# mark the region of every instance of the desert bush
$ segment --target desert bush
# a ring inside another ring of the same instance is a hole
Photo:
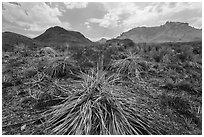
[[[180,82],[176,84],[177,89],[179,90],[183,90],[190,94],[195,95],[200,93],[197,93],[197,92],[192,85],[192,83],[190,83],[187,81],[183,81],[185,80],[181,81]]]
[[[22,57],[29,57],[33,56],[33,51],[26,46],[25,44],[21,43],[20,44],[14,45],[14,51],[13,49],[14,52],[13,53]]]
[[[179,96],[168,94],[167,95],[163,94],[162,93],[161,99],[161,103],[162,107],[166,108],[165,109],[169,107],[169,108],[174,109],[174,111],[182,115],[190,115],[191,113],[191,108],[190,103],[186,100]]]
[[[48,65],[46,71],[45,69],[46,74],[47,74],[52,77],[55,78],[65,78],[72,77],[72,78],[76,75],[77,65],[75,60],[74,60],[70,57],[56,57],[55,59],[54,57],[52,61],[51,59],[51,61]]]
[[[22,84],[22,79],[18,76],[18,72],[13,73],[15,72],[12,70],[8,70],[10,71],[3,72],[2,75],[2,88],[8,88],[6,87],[16,86]]]
[[[22,57],[14,57],[10,59],[9,59],[7,64],[6,67],[8,69],[12,69],[10,70],[21,67],[22,66],[27,63]]]
[[[183,63],[183,67],[186,69],[193,69],[199,71],[203,70],[202,69],[202,64],[200,64],[196,62],[188,61],[190,62]]]
[[[131,108],[131,106],[134,106],[134,101],[128,101],[124,94],[126,94],[123,88],[114,84],[116,82],[120,79],[117,75],[109,75],[105,72],[100,70],[96,71],[92,70],[88,73],[82,73],[81,76],[82,80],[77,82],[79,86],[74,94],[70,95],[63,103],[59,105],[54,107],[50,110],[45,113],[46,119],[47,117],[46,124],[48,134],[56,134],[87,135],[122,135],[155,134],[159,134],[159,131],[155,130],[150,125],[151,121],[142,116],[137,113],[137,108]]]
[[[179,96],[181,95],[169,94],[165,94],[165,93],[161,95],[161,102],[162,108],[166,111],[168,115],[172,115],[170,116],[176,115],[178,119],[179,120],[180,120],[183,125],[186,121],[186,120],[190,120],[190,122],[187,122],[185,126],[188,126],[188,128],[192,128],[191,126],[194,124],[196,124],[197,127],[201,129],[202,126],[201,117],[196,115],[197,111],[193,110],[192,104],[188,98],[187,100],[185,95]],[[173,112],[171,113],[169,114],[169,112]],[[170,110],[172,111],[169,111]]]
[[[37,73],[37,71],[34,67],[30,67],[25,69],[24,68],[22,75],[23,78],[30,78],[34,77]]]
[[[184,70],[182,66],[178,64],[174,63],[170,63],[172,64],[168,64],[166,67],[167,69],[171,69],[176,71],[176,72],[180,73],[184,72]]]
[[[36,68],[36,70],[40,72],[44,72],[52,61],[54,59],[48,56],[42,56],[44,57],[34,58],[32,62],[30,62],[30,65]]]
[[[191,47],[188,45],[182,45],[176,55],[178,59],[180,59],[181,62],[189,61],[193,60],[193,52],[192,47]]]
[[[156,62],[160,62],[162,59],[162,57],[156,54],[155,55],[154,53],[153,58]]]
[[[42,48],[39,52],[40,55],[44,56],[48,56],[55,57],[57,54],[57,52],[53,49],[50,47],[44,47],[46,48]]]
[[[125,58],[117,60],[114,60],[112,64],[113,68],[116,68],[117,70],[117,72],[131,76],[136,76],[137,78],[141,77],[139,75],[141,71],[146,70],[148,67],[147,62],[139,56],[137,55],[132,54],[134,53],[128,52],[124,54]]]

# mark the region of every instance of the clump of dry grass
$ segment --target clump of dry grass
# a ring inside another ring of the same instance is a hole
[[[112,64],[113,68],[116,68],[117,72],[120,73],[125,74],[129,76],[139,78],[140,76],[140,72],[142,72],[145,66],[146,68],[147,66],[147,62],[138,55],[135,54],[130,51],[126,52],[125,52],[123,56],[125,57],[123,58],[118,60],[114,60]]]
[[[69,57],[64,56],[66,57],[56,57],[52,59],[48,65],[46,70],[46,74],[50,75],[51,77],[58,78],[68,77],[76,74],[73,73],[75,73],[74,70],[78,68],[76,68],[77,64],[76,61],[72,59],[72,58],[68,56]]]
[[[133,97],[131,101],[127,99],[129,95],[128,90],[115,84],[116,82],[120,81],[119,75],[109,75],[105,72],[100,70],[92,70],[87,73],[82,73],[81,76],[82,80],[77,82],[78,87],[74,90],[77,90],[71,95],[60,105],[54,107],[44,114],[47,119],[45,124],[47,128],[46,130],[48,134],[71,135],[129,135],[154,134],[161,134],[155,127],[149,126],[152,125],[151,121],[138,113],[140,108],[135,108],[135,102]]]

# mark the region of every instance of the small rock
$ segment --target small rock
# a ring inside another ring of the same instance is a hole
[[[21,131],[24,130],[25,130],[26,126],[26,124],[22,126],[21,127]]]

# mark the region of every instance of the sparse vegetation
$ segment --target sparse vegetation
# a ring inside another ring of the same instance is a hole
[[[2,99],[3,111],[2,109],[3,134],[48,134],[71,135],[145,135],[153,134],[156,135],[198,134],[202,134],[202,52],[200,52],[202,44],[198,42],[182,43],[144,44],[134,44],[128,41],[120,46],[114,46],[116,41],[108,43],[89,47],[86,46],[78,48],[70,46],[64,51],[57,48],[40,48],[33,51],[23,45],[11,52],[3,52],[2,57]],[[25,131],[21,127],[26,125]]]
[[[115,84],[120,78],[116,75],[112,75],[108,76],[106,72],[99,70],[96,73],[93,69],[87,74],[81,74],[81,79],[83,80],[76,82],[79,86],[72,95],[65,99],[64,103],[52,108],[45,117],[49,117],[46,121],[47,126],[48,134],[74,134],[83,135],[81,134],[90,135],[105,135],[112,134],[110,135],[147,134],[159,134],[160,132],[156,130],[149,123],[151,121],[142,116],[137,112],[139,108],[131,108],[131,106],[135,106],[136,101],[128,101],[128,91],[122,87]]]

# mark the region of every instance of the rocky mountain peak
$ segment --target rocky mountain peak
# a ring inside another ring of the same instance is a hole
[[[179,26],[177,25],[181,26],[179,25],[185,26],[189,26],[189,23],[178,22],[174,22],[168,21],[163,25],[166,26]]]
[[[46,32],[53,32],[51,31],[58,32],[67,32],[67,30],[59,26],[53,26],[55,27],[51,27],[46,30]]]
[[[197,41],[201,41],[202,39],[202,31],[201,29],[197,29],[191,26],[187,23],[179,22],[172,22],[168,21],[164,24],[159,26],[147,27],[137,27],[130,30],[121,34],[121,35],[116,38],[121,39],[130,39],[136,43],[144,43],[142,42],[151,43],[170,42],[184,42]]]

